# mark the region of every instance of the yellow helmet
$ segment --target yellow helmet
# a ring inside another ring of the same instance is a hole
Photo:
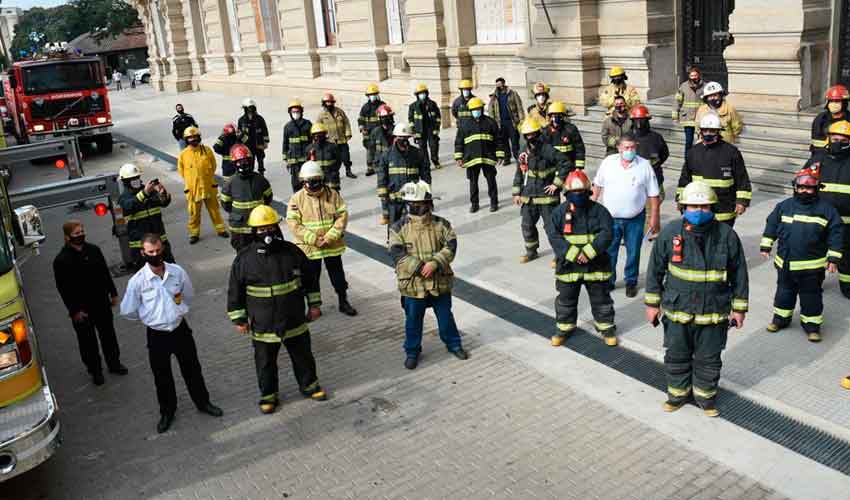
[[[368,96],[369,95],[378,94],[379,92],[379,88],[377,84],[372,83],[367,86],[365,94]]]
[[[850,136],[850,122],[845,120],[841,120],[830,125],[828,129],[828,134],[832,135],[833,134],[846,136]]]
[[[619,66],[613,66],[609,72],[609,77],[612,78],[625,75],[625,71],[623,67]]]
[[[424,92],[428,92],[429,90],[426,84],[422,83],[420,83],[416,86],[415,90],[415,94],[421,93]]]
[[[709,185],[701,181],[693,181],[685,187],[679,199],[679,203],[685,205],[705,205],[716,204],[718,200],[716,193]]]
[[[183,133],[183,138],[188,138],[194,136],[200,136],[200,129],[194,126],[190,126],[185,129]]]
[[[310,131],[310,135],[312,135],[320,133],[327,133],[328,131],[326,127],[323,124],[319,123],[315,123],[311,126]]]
[[[280,216],[275,209],[267,205],[259,205],[252,210],[248,219],[248,226],[255,228],[260,227],[278,224],[281,220]]]
[[[300,99],[296,98],[290,100],[288,106],[288,110],[294,107],[298,107],[303,109],[303,105]]]
[[[564,102],[560,101],[554,101],[549,104],[547,110],[547,114],[567,114],[567,108]]]
[[[538,82],[534,85],[533,89],[533,93],[535,96],[539,94],[548,94],[550,91],[550,86],[543,82]]]
[[[531,119],[526,119],[521,123],[520,128],[520,132],[522,135],[526,135],[538,132],[541,130],[541,125],[537,120]]]
[[[468,79],[462,79],[458,85],[459,90],[471,90],[473,87],[472,81]]]
[[[467,103],[467,108],[470,110],[476,109],[484,107],[484,103],[481,99],[477,97],[472,97]]]

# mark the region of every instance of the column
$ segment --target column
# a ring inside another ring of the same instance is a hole
[[[449,80],[449,64],[446,46],[446,28],[444,22],[443,2],[439,0],[407,0],[405,7],[409,23],[403,56],[410,68],[410,80],[412,85],[424,83],[428,86],[430,95],[440,106],[443,116],[450,116],[450,110],[452,91]],[[450,120],[444,120],[444,125],[449,126]]]
[[[217,76],[227,76],[233,72],[232,47],[224,0],[201,0],[202,16],[207,43],[206,52],[203,57],[207,74]]]
[[[279,0],[280,20],[283,37],[283,51],[273,55],[273,76],[289,79],[294,78],[311,80],[319,76],[320,72],[319,57],[316,51],[316,25],[314,17],[312,0]]]
[[[351,81],[361,85],[365,82],[379,82],[387,78],[387,57],[383,49],[388,43],[388,35],[384,0],[336,0],[336,11],[338,18],[338,48],[334,53],[339,59],[340,72],[344,81]]]
[[[192,90],[192,66],[189,55],[187,36],[185,27],[186,25],[180,0],[153,0],[151,9],[158,9],[162,16],[160,23],[164,24],[165,50],[167,54],[165,65],[165,74],[161,80],[161,88],[166,92],[174,93]],[[153,16],[158,14],[154,11]]]
[[[162,46],[158,43],[156,29],[152,15],[154,15],[150,3],[146,0],[142,0],[133,3],[136,9],[145,29],[146,41],[148,48],[148,60],[150,71],[150,84],[158,90],[162,91],[162,85],[163,71],[162,62],[165,58],[162,53]]]

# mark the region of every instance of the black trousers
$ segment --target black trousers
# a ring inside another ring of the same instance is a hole
[[[422,151],[423,155],[426,159],[426,164],[428,153],[430,153],[430,160],[432,165],[437,165],[440,163],[439,158],[439,145],[440,139],[439,135],[435,135],[433,130],[426,130],[428,129],[422,131],[422,137],[416,141]]]
[[[512,122],[504,122],[500,124],[500,128],[503,138],[503,143],[506,145],[510,144],[510,148],[511,154],[514,159],[518,159],[520,144],[520,137],[518,131]]]
[[[303,163],[289,163],[287,164],[289,171],[290,177],[292,190],[293,194],[297,193],[302,187],[301,181],[299,177],[300,170]]]
[[[306,396],[321,390],[318,382],[316,364],[311,348],[310,332],[309,331],[282,341],[290,357],[293,371],[301,393]],[[253,340],[255,364],[259,388],[261,396],[260,403],[278,401],[279,383],[278,366],[277,361],[281,343],[277,342],[262,342]]]
[[[102,348],[107,367],[116,368],[120,363],[120,351],[113,322],[113,315],[108,306],[84,310],[88,316],[83,322],[72,322],[77,337],[81,358],[89,373],[93,375],[102,373],[102,365],[99,351]],[[98,336],[100,340],[100,349],[98,345]]]
[[[788,326],[791,322],[798,294],[800,298],[800,313],[801,325],[806,333],[819,332],[823,321],[823,315],[822,284],[825,277],[825,270],[797,271],[792,272],[786,269],[780,269],[777,276],[777,287],[774,300],[773,323],[782,327]]]
[[[728,325],[725,321],[719,324],[699,325],[693,323],[681,324],[663,317],[665,354],[664,361],[668,387],[668,398],[672,401],[682,401],[687,399],[692,390],[696,401],[710,401],[715,399],[722,366],[721,354],[726,345]]]
[[[470,195],[470,202],[472,206],[479,207],[479,188],[478,183],[480,174],[483,173],[487,183],[489,197],[491,206],[498,206],[498,187],[496,181],[496,167],[488,165],[483,166],[478,165],[466,168],[467,177],[470,183],[469,189]]]
[[[336,293],[341,297],[346,297],[348,286],[345,276],[342,260],[342,256],[334,256],[321,259],[308,259],[307,263],[311,268],[312,283],[305,283],[306,290],[319,290],[320,286],[320,278],[323,260],[328,272],[329,278]]]
[[[565,335],[576,329],[577,318],[578,314],[577,310],[581,288],[583,283],[587,291],[590,301],[595,328],[604,336],[614,336],[616,329],[614,322],[615,313],[608,280],[592,281],[579,281],[572,283],[568,283],[556,280],[556,289],[558,293],[555,303],[557,335]]]
[[[175,356],[188,391],[196,407],[201,408],[209,403],[209,394],[206,387],[191,330],[184,319],[177,328],[170,332],[147,328],[147,345],[149,352],[149,359],[154,378],[161,415],[172,415],[176,412],[177,404],[177,397],[171,363],[171,355]]]
[[[264,162],[265,154],[264,150],[254,150],[253,153],[256,159],[257,165],[257,171],[262,175],[265,171]]]
[[[231,245],[234,249],[237,252],[254,241],[254,235],[250,233],[241,233],[231,230],[230,235],[230,241]]]
[[[350,149],[348,143],[337,143],[337,148],[341,162],[346,168],[350,168],[352,165],[350,154]]]
[[[846,298],[850,298],[850,225],[845,224],[843,230],[843,246],[842,251],[843,255],[837,266],[838,270],[840,291]]]
[[[521,228],[527,254],[535,253],[539,247],[539,235],[537,227],[537,221],[542,217],[547,234],[549,234],[549,229],[552,224],[551,213],[558,204],[537,204],[529,202],[525,203],[521,206]]]

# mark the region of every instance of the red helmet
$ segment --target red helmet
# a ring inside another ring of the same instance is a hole
[[[386,117],[393,116],[394,113],[391,107],[386,104],[383,104],[378,107],[377,112],[377,117],[382,118]]]
[[[819,171],[817,165],[813,165],[809,167],[801,169],[796,175],[792,184],[794,186],[819,187]]]
[[[630,119],[651,119],[651,114],[647,107],[641,104],[639,104],[631,108],[630,113]]]
[[[846,100],[850,99],[850,93],[846,87],[842,85],[838,84],[831,87],[827,91],[825,97],[827,101],[831,101]]]
[[[589,179],[583,170],[577,169],[570,172],[566,178],[565,187],[566,191],[575,191],[590,190],[591,184]]]
[[[323,96],[322,101],[323,103],[328,102],[335,103],[335,98],[333,94],[329,92],[326,92]]]
[[[232,123],[227,123],[223,128],[223,133],[226,135],[236,134],[236,128],[234,124]]]
[[[231,160],[234,162],[251,158],[251,153],[248,147],[243,144],[235,144],[230,151]]]

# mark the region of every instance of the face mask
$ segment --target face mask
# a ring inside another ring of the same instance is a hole
[[[690,81],[691,85],[695,87],[699,85],[701,79],[700,78],[696,78],[696,79],[691,78]]]
[[[318,143],[319,144],[323,144],[326,140],[327,136],[324,134],[318,134],[314,136],[314,142]]]
[[[69,237],[69,242],[74,245],[80,246],[84,244],[85,242],[85,234]]]
[[[637,155],[636,156],[636,151],[623,151],[621,154],[622,159],[630,162],[634,160]]]
[[[410,215],[417,216],[423,216],[430,213],[430,206],[427,204],[408,204],[408,211]]]
[[[818,196],[817,192],[812,193],[800,192],[795,191],[794,196],[795,199],[803,204],[812,204],[817,200]]]
[[[708,99],[708,103],[711,107],[715,108],[719,108],[722,104],[722,99],[718,97],[714,98],[712,98]]]
[[[843,108],[843,104],[840,102],[829,102],[827,106],[828,109],[830,113],[835,114],[841,112]]]
[[[540,134],[535,134],[531,136],[525,136],[526,143],[531,147],[534,148],[538,147],[540,142],[541,136]]]
[[[638,119],[633,121],[634,125],[637,130],[644,131],[649,130],[649,122],[646,120],[642,119]]]
[[[391,129],[394,125],[394,118],[390,117],[384,117],[386,118],[381,118],[381,123],[384,128]]]
[[[624,115],[626,110],[625,107],[626,106],[615,106],[614,111],[619,115]]]
[[[582,207],[586,205],[589,198],[587,193],[582,191],[583,192],[576,191],[568,192],[566,197],[568,201],[577,207]]]
[[[306,186],[309,191],[311,191],[315,192],[321,190],[323,186],[323,180],[321,179],[311,179],[306,182]]]
[[[188,144],[192,146],[198,146],[200,143],[201,142],[199,138],[193,138],[188,140]]]
[[[701,225],[706,223],[710,221],[714,218],[714,213],[709,211],[708,212],[701,210],[685,210],[684,214],[684,219],[689,223],[695,225]]]
[[[835,155],[842,155],[847,154],[850,150],[850,142],[833,141],[835,142],[830,142],[829,146],[829,150],[830,154]]]
[[[461,91],[463,97],[467,98],[471,95],[471,91],[465,89]]]
[[[500,85],[496,87],[496,91],[499,93],[502,93],[504,91],[504,87]]]
[[[482,112],[480,109],[476,109],[471,111],[473,118],[477,119],[481,117],[482,116]]]
[[[625,82],[624,78],[620,77],[615,78],[611,79],[611,82],[612,84],[620,86],[621,85]]]
[[[545,95],[540,95],[536,96],[536,99],[539,104],[543,104],[546,102],[547,98]]]
[[[374,102],[378,100],[378,95],[369,95],[368,98],[370,102]]]
[[[163,255],[159,254],[155,255],[143,254],[143,258],[146,263],[153,267],[160,267],[163,263]]]
[[[248,161],[237,164],[237,168],[240,174],[241,175],[246,176],[252,173],[252,163]]]
[[[143,186],[141,180],[137,178],[138,179],[134,179],[129,182],[129,186],[133,189],[139,189]]]
[[[327,111],[332,112],[334,109],[335,105],[331,103],[328,103],[324,105],[324,106]]]
[[[251,106],[247,108],[249,115],[253,115],[256,114],[256,108],[255,106]]]
[[[702,142],[705,144],[712,144],[716,142],[717,140],[717,134],[703,134],[702,137]]]
[[[428,97],[427,94],[421,93],[419,94],[417,94],[417,98],[420,102],[424,102],[427,98]]]
[[[280,229],[276,228],[275,230],[269,232],[263,233],[258,235],[258,239],[263,243],[267,250],[272,250],[272,251],[280,249],[284,240],[283,235]]]
[[[564,122],[564,118],[561,116],[557,115],[552,117],[551,123],[556,126],[556,127],[562,125]]]
[[[298,120],[301,118],[302,114],[299,112],[293,112],[292,111],[291,116],[293,120]]]
[[[175,110],[177,111],[176,112],[181,115],[185,113],[184,112],[183,108],[179,108]]]

